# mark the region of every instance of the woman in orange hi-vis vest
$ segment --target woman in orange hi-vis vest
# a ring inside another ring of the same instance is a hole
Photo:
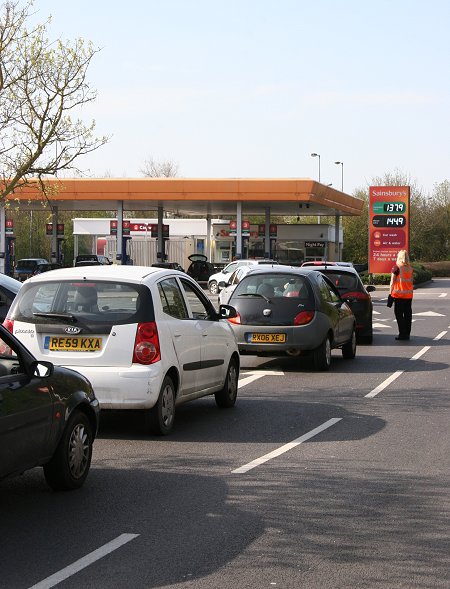
[[[394,309],[399,331],[399,335],[394,339],[399,340],[409,340],[412,320],[413,277],[413,269],[409,261],[409,257],[406,250],[399,250],[397,257],[396,264],[392,269],[390,285],[390,293],[394,300]]]

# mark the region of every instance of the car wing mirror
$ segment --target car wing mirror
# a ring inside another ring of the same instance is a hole
[[[31,370],[33,376],[44,377],[48,377],[52,375],[54,366],[51,362],[43,361],[36,361],[32,363]]]
[[[224,281],[220,281],[218,284],[219,287],[224,288],[228,286],[228,283]]]
[[[219,314],[221,318],[228,319],[234,318],[237,316],[237,312],[235,308],[234,307],[229,305],[221,304],[219,307]]]
[[[366,288],[367,292],[372,292],[376,290],[376,286],[372,285],[368,285],[364,288]]]

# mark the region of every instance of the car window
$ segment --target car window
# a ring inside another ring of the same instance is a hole
[[[50,320],[47,314],[56,314],[60,316],[74,316],[79,321],[87,323],[126,323],[137,322],[145,315],[147,321],[153,320],[153,308],[150,293],[146,287],[126,283],[91,281],[66,281],[62,282],[34,283],[23,287],[15,301],[11,310],[11,319],[34,323],[46,323]]]
[[[229,264],[223,269],[222,273],[224,274],[228,274],[234,272],[238,266],[238,262],[234,262]]]
[[[332,282],[337,288],[342,293],[351,291],[359,288],[359,280],[358,276],[348,273],[343,273],[327,271],[322,271]]]
[[[31,260],[19,260],[18,264],[16,265],[22,269],[35,269],[38,263],[37,261]]]
[[[7,343],[0,336],[0,376],[5,376],[11,374],[10,370],[6,371],[6,367],[10,368],[11,360],[15,360],[18,361],[18,357],[15,349],[14,348],[14,344],[11,346]]]
[[[161,301],[163,312],[178,319],[188,319],[188,314],[182,294],[177,281],[173,278],[169,278],[158,283],[158,289]]]
[[[334,290],[332,285],[324,276],[319,276],[318,281],[320,291],[324,300],[333,303],[340,302],[341,300],[338,294]]]
[[[1,287],[0,290],[0,306],[9,306],[14,298],[15,294],[10,295],[12,294],[5,292]]]
[[[240,296],[259,295],[270,298],[293,298],[307,300],[312,299],[312,292],[306,277],[299,275],[273,273],[267,274],[258,273],[244,276],[237,286],[232,297]]]
[[[181,281],[183,286],[188,303],[191,310],[192,316],[195,319],[208,319],[210,315],[209,308],[207,304],[193,286],[187,281],[182,279]]]
[[[229,284],[238,284],[241,278],[246,272],[244,268],[242,267],[238,269],[234,272],[234,273],[230,279]]]

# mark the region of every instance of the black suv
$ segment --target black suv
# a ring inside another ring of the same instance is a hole
[[[209,278],[215,271],[214,265],[207,261],[207,257],[202,254],[192,254],[187,258],[190,260],[190,264],[186,271],[186,273],[198,282],[207,282]]]
[[[55,490],[69,490],[81,487],[87,477],[90,466],[93,442],[97,432],[99,417],[99,405],[89,381],[79,373],[69,369],[55,366],[51,362],[39,361],[8,331],[0,324],[0,478],[21,473],[37,466],[43,466],[46,482]]]
[[[109,259],[105,255],[89,254],[80,255],[76,256],[75,262],[75,266],[79,267],[80,266],[105,265],[110,265],[111,263]]]
[[[47,260],[43,258],[25,258],[17,261],[15,269],[12,277],[22,282],[34,275],[38,266],[42,264],[48,264]]]

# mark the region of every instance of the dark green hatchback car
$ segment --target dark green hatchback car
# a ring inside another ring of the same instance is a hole
[[[12,334],[0,325],[0,478],[18,474],[37,466],[42,466],[47,483],[55,490],[68,490],[81,487],[88,474],[91,461],[93,441],[97,433],[99,417],[99,405],[89,381],[79,373],[62,367],[57,367],[49,362],[38,361]]]

